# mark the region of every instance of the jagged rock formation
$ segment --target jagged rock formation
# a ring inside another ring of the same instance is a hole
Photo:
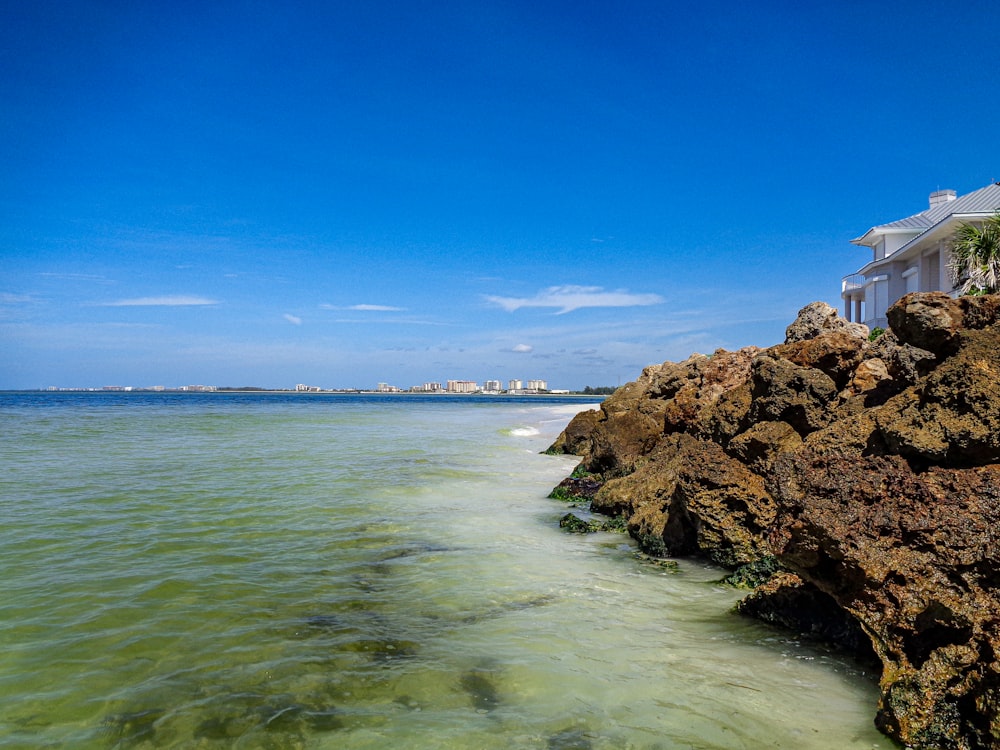
[[[645,552],[667,556],[698,555],[729,567],[775,571],[740,605],[743,612],[858,647],[867,640],[882,664],[881,697],[875,721],[884,732],[916,749],[972,750],[1000,747],[1000,360],[1000,296],[953,298],[939,292],[904,296],[888,313],[890,330],[871,343],[866,327],[844,321],[824,302],[807,306],[787,331],[785,343],[763,350],[749,348],[652,366],[605,401],[599,411],[584,412],[572,421],[550,450],[579,454],[591,476],[592,510],[627,518],[628,528]]]

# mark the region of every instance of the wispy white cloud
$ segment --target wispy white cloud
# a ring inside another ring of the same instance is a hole
[[[665,301],[660,295],[649,293],[641,294],[631,293],[625,290],[606,291],[601,287],[564,285],[550,287],[539,292],[533,297],[526,298],[506,297],[489,295],[485,297],[487,301],[510,312],[529,307],[558,308],[556,314],[563,314],[579,309],[597,307],[626,307],[656,305]]]
[[[347,306],[337,306],[325,303],[320,305],[321,309],[334,310],[367,311],[374,312],[401,312],[406,310],[406,308],[394,306],[375,304],[358,304]]]
[[[100,275],[73,273],[59,272],[40,272],[39,276],[47,278],[52,278],[62,280],[74,281],[93,282],[104,284],[112,284],[116,282],[104,276]]]
[[[355,318],[340,318],[334,319],[330,322],[337,324],[349,324],[354,325],[363,324],[401,326],[406,325],[426,326],[449,327],[460,327],[461,324],[444,321],[439,321],[405,317],[399,318],[381,318],[357,317]]]
[[[373,304],[358,304],[349,307],[348,309],[358,311],[374,311],[391,312],[404,311],[405,308],[393,306]]]
[[[531,345],[523,344],[516,344],[510,351],[517,353],[529,353],[533,351],[533,347]]]
[[[124,299],[100,304],[101,306],[118,307],[145,306],[193,306],[216,305],[220,301],[203,297],[186,295],[175,295],[171,296],[147,297]]]
[[[30,295],[7,293],[0,293],[0,305],[17,305],[34,303],[38,301],[36,298]]]
[[[282,316],[285,320],[299,327],[302,323],[302,318],[287,313]]]

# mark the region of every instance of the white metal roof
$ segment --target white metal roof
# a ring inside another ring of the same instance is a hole
[[[942,202],[920,213],[889,223],[873,227],[860,237],[851,241],[855,244],[868,244],[863,242],[873,234],[886,234],[896,230],[912,231],[916,230],[919,234],[939,224],[954,215],[991,215],[1000,211],[1000,183],[994,183],[952,200]]]

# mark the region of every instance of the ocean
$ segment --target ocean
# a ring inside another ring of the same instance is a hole
[[[539,455],[578,410],[597,406],[595,399],[297,394],[0,393],[0,748],[518,748],[843,750],[893,747],[871,725],[877,699],[876,678],[848,659],[731,613],[742,593],[719,583],[725,571],[684,559],[675,571],[643,558],[625,534],[565,534],[557,525],[568,506],[545,496],[577,463],[572,457]]]

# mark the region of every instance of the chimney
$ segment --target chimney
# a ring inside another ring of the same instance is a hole
[[[948,189],[944,190],[940,190],[930,193],[929,199],[930,209],[940,204],[956,200],[957,194],[955,190]]]

